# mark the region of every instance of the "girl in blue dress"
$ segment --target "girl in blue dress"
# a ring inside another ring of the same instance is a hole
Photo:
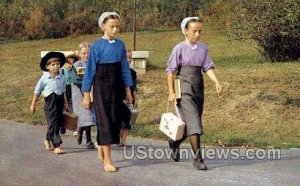
[[[104,33],[103,37],[95,41],[91,46],[89,55],[82,84],[82,92],[84,92],[84,96],[82,106],[89,110],[91,101],[90,92],[93,85],[93,100],[95,107],[97,131],[97,140],[98,158],[103,162],[105,172],[116,172],[116,167],[112,164],[111,157],[111,144],[119,144],[120,140],[120,130],[122,122],[121,112],[122,104],[123,104],[122,100],[125,93],[126,100],[130,103],[132,103],[132,97],[130,89],[132,82],[129,65],[127,61],[125,45],[120,39],[115,38],[118,33],[119,33],[121,24],[119,15],[114,12],[105,12],[99,17],[98,24]]]

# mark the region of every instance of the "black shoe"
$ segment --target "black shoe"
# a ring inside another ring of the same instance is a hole
[[[176,162],[178,162],[180,159],[180,151],[179,147],[176,147],[175,145],[175,141],[171,140],[169,140],[169,146],[171,150],[172,148],[172,152],[171,156],[172,154],[172,159]]]
[[[66,132],[66,128],[62,127],[60,129],[60,134],[64,135]]]
[[[78,134],[77,137],[77,142],[79,146],[82,142],[82,135]]]
[[[87,145],[87,147],[85,148],[90,149],[95,149],[95,146],[93,142],[88,142]]]
[[[202,161],[204,160],[197,159],[199,160],[194,160],[193,164],[196,169],[199,170],[207,170],[207,165]]]

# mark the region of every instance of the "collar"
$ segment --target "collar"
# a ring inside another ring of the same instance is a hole
[[[192,50],[196,50],[197,48],[197,44],[193,44],[191,45],[192,49]]]
[[[62,74],[60,73],[56,76],[54,77],[53,78],[49,72],[46,72],[45,75],[47,79],[55,78],[56,79],[61,79],[62,78]]]
[[[115,39],[111,40],[109,40],[109,38],[105,36],[101,37],[109,42],[107,43],[115,43]]]
[[[187,43],[189,42],[185,41],[186,44],[192,48],[192,50],[196,50],[198,46],[198,42],[195,44]]]

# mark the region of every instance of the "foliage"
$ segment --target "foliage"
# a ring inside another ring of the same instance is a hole
[[[133,0],[93,0],[89,1],[83,0],[43,0],[7,0],[5,1],[0,1],[0,12],[1,10],[0,21],[1,25],[0,32],[0,37],[8,39],[13,38],[33,39],[46,38],[58,38],[73,35],[93,33],[97,33],[99,29],[97,24],[97,20],[102,12],[109,11],[116,11],[121,15],[123,24],[123,30],[128,31],[132,29],[133,9]],[[136,14],[137,30],[151,30],[177,28],[181,20],[187,16],[194,16],[199,14],[199,9],[205,0],[166,0],[162,1],[158,0],[149,0],[137,1],[136,8]],[[176,11],[176,16],[173,15]]]
[[[235,38],[243,40],[246,39],[253,39],[258,43],[260,52],[268,59],[272,61],[279,61],[298,60],[300,57],[300,0],[284,0],[280,1],[276,0],[268,0],[264,1],[256,0],[244,0],[236,9],[233,26],[233,31]]]
[[[205,14],[205,20],[210,21],[208,22],[213,22],[215,27],[219,29],[227,29],[231,26],[233,17],[235,17],[234,10],[233,12],[234,8],[241,2],[234,0],[213,0],[209,2],[211,3],[204,3],[205,6],[201,9]]]

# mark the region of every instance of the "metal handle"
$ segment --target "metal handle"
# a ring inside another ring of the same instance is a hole
[[[175,110],[176,114],[181,121],[182,119],[178,109],[177,104],[174,103]],[[166,113],[169,112],[169,101],[167,102]]]

